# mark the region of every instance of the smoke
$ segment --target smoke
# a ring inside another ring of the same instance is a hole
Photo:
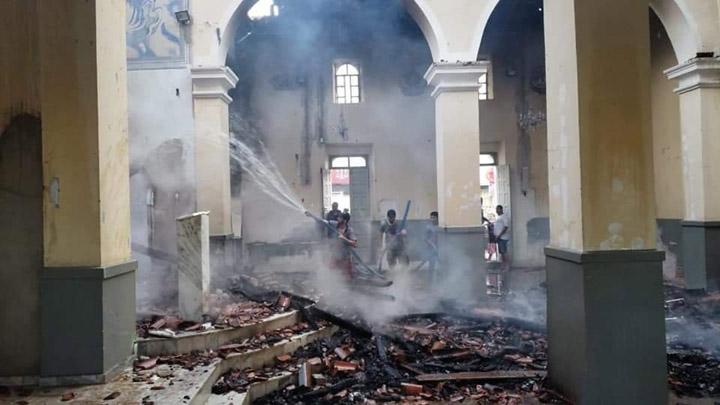
[[[275,252],[266,260],[251,260],[256,275],[272,285],[274,279],[286,279],[286,288],[313,292],[324,306],[346,313],[354,313],[371,323],[381,323],[406,313],[444,311],[449,308],[478,309],[503,315],[512,307],[513,315],[527,319],[539,319],[536,308],[543,307],[521,293],[506,302],[487,301],[481,246],[464,247],[444,246],[452,265],[438,268],[438,278],[429,282],[426,269],[413,273],[421,258],[415,254],[409,267],[398,266],[388,274],[395,283],[387,288],[349,286],[342,273],[330,266],[325,247],[330,241],[319,241],[320,235],[313,222],[298,214],[305,208],[317,213],[325,203],[319,197],[325,193],[317,173],[330,152],[326,145],[350,149],[357,144],[373,145],[371,152],[378,175],[371,179],[375,204],[371,217],[378,219],[383,204],[413,199],[412,221],[424,217],[436,208],[434,104],[422,75],[432,61],[429,48],[421,32],[398,0],[311,0],[304,2],[275,0],[280,7],[279,17],[266,18],[241,27],[237,37],[245,39],[231,51],[230,62],[240,81],[234,93],[231,107],[232,159],[242,167],[243,237],[246,245]],[[348,106],[333,104],[332,66],[339,61],[357,63],[361,71],[361,106]],[[307,244],[313,244],[314,254],[291,252]],[[411,232],[411,238],[423,238]]]
[[[291,188],[284,179],[277,167],[269,156],[262,142],[258,141],[258,152],[254,151],[247,145],[238,139],[231,137],[230,140],[231,158],[239,163],[243,170],[253,181],[265,194],[284,206],[302,213],[305,209]]]

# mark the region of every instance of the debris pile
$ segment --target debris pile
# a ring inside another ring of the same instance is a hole
[[[136,381],[144,381],[147,374],[152,375],[152,373],[142,373],[142,370],[154,370],[157,366],[166,365],[178,366],[188,370],[192,370],[199,365],[205,366],[209,365],[218,358],[225,358],[233,353],[239,353],[269,347],[277,343],[295,336],[328,325],[323,321],[318,321],[313,328],[308,323],[302,322],[286,328],[277,330],[264,332],[249,338],[235,340],[216,349],[218,350],[198,351],[185,354],[178,354],[155,357],[148,357],[140,356],[133,366],[137,372]]]
[[[665,302],[667,337],[668,369],[668,380],[671,388],[678,396],[699,397],[717,397],[720,393],[720,293],[701,295],[693,294],[677,287],[665,285]]]
[[[541,333],[494,321],[463,320],[440,315],[409,317],[391,325],[381,334],[353,333],[345,329],[328,338],[318,340],[298,350],[292,355],[281,356],[275,359],[274,365],[261,369],[230,370],[213,387],[213,393],[222,394],[231,391],[245,392],[250,385],[290,374],[295,376],[288,386],[255,402],[275,404],[427,401],[492,403],[521,404],[530,399],[536,403],[565,403],[562,397],[545,387],[546,347],[544,337]]]
[[[717,397],[720,393],[720,358],[700,349],[691,349],[680,346],[676,346],[668,352],[668,378],[671,389],[677,394],[681,396],[695,397],[699,398],[704,397]]]
[[[456,372],[487,372],[499,370],[515,370],[544,371],[547,367],[547,343],[543,333],[496,320],[480,321],[472,319],[460,319],[443,316],[406,317],[403,322],[390,325],[391,336],[395,337],[397,348],[393,348],[393,356],[407,368],[418,374]],[[539,373],[515,373],[520,377],[526,374],[535,376]]]
[[[204,322],[186,321],[175,315],[153,315],[145,318],[137,323],[137,335],[141,338],[155,337],[170,338],[186,333],[194,333],[208,330],[238,327],[254,323],[273,315],[289,311],[291,303],[291,296],[280,293],[274,301],[255,301],[240,297],[231,297],[227,294],[219,292],[210,296],[209,301],[211,309]]]

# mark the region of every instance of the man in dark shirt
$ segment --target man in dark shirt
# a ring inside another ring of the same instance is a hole
[[[397,264],[398,260],[402,261],[405,265],[409,265],[409,256],[407,256],[405,238],[407,234],[406,229],[400,229],[401,225],[396,219],[396,213],[394,209],[390,209],[387,213],[387,217],[383,221],[380,228],[380,232],[385,236],[385,247],[387,254],[387,259],[389,267],[392,268]]]
[[[342,216],[342,212],[338,209],[338,205],[337,201],[332,203],[332,208],[326,215],[325,219],[328,221],[333,221],[337,222],[340,218]],[[328,238],[332,238],[335,236],[332,232],[328,230],[326,233]]]

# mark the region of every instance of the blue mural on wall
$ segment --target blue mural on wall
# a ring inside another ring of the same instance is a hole
[[[175,12],[188,9],[188,0],[126,0],[127,12],[127,26],[126,30],[127,48],[127,57],[129,66],[138,68],[147,67],[162,67],[182,65],[186,63],[186,44],[183,38],[183,27],[176,21]]]

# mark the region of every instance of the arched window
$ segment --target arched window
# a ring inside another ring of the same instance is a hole
[[[353,104],[360,103],[360,74],[358,68],[351,64],[343,64],[335,66],[335,102],[338,104]]]
[[[480,154],[479,161],[480,165],[483,166],[492,166],[496,165],[496,157],[494,153],[489,153],[487,154]]]
[[[247,14],[250,20],[257,20],[268,17],[274,17],[279,15],[279,6],[274,3],[274,0],[259,0],[248,12]]]
[[[335,157],[331,159],[331,168],[335,169],[350,168],[356,168],[367,167],[367,161],[365,157],[359,156],[344,156],[342,157]]]

